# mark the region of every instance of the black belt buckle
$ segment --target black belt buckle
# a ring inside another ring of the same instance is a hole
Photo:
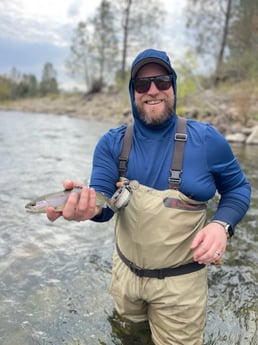
[[[133,263],[131,261],[129,267],[131,271],[131,272],[138,276],[139,277],[148,277],[153,278],[164,279],[166,276],[165,271],[164,269],[150,270],[141,268]]]
[[[165,272],[165,270],[163,269],[158,269],[157,272],[157,278],[160,279],[164,279],[166,277]]]
[[[130,261],[129,267],[131,271],[132,272],[139,277],[143,277],[144,275],[144,270],[138,266],[131,262]]]

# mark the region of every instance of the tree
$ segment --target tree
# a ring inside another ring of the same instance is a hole
[[[66,63],[66,66],[70,74],[74,77],[78,78],[83,76],[83,81],[87,90],[91,92],[95,92],[100,90],[113,73],[117,65],[118,37],[115,28],[115,12],[114,12],[110,1],[102,0],[99,7],[97,8],[95,16],[87,22],[80,22],[75,30],[70,51],[70,55]]]
[[[97,12],[92,22],[94,29],[92,44],[95,65],[98,72],[99,80],[101,85],[103,85],[106,76],[109,76],[117,65],[118,36],[117,38],[114,24],[115,20],[115,14],[112,10],[110,2],[106,0],[102,0],[100,5],[97,9]]]
[[[204,57],[207,55],[213,57],[215,62],[215,81],[219,76],[221,65],[225,57],[228,40],[230,23],[233,19],[232,0],[219,0],[215,1],[211,0],[189,0],[186,8],[187,24],[188,28],[192,29],[196,44],[196,53]]]
[[[121,62],[120,75],[124,81],[126,74],[126,61],[128,54],[134,53],[143,45],[150,45],[157,42],[162,42],[158,37],[158,30],[163,22],[164,11],[162,9],[162,2],[158,0],[142,0],[139,2],[135,0],[113,0],[112,2],[107,0],[102,0],[93,19],[86,22],[80,22],[73,36],[70,52],[70,56],[65,64],[70,74],[74,77],[79,76],[83,76],[86,89],[95,89],[94,83],[101,87],[106,80],[110,80],[110,76],[117,72],[117,64]]]
[[[121,78],[125,79],[127,66],[126,61],[129,53],[134,53],[142,46],[149,46],[157,42],[161,42],[158,32],[164,21],[164,11],[162,8],[162,2],[158,0],[143,0],[139,1],[135,0],[114,0],[113,3],[117,13],[118,27],[118,31],[121,32],[122,40],[122,49]]]
[[[257,58],[258,54],[258,5],[257,0],[240,0],[237,14],[236,19],[232,26],[231,31],[231,38],[229,42],[230,56],[229,62],[241,74],[242,78],[252,78],[256,76],[257,80],[258,72],[258,62]]]
[[[53,63],[47,62],[46,62],[43,68],[42,77],[39,88],[40,90],[41,95],[46,96],[47,94],[51,94],[58,93],[58,83],[56,77],[57,77],[57,73],[52,64]]]
[[[90,88],[91,82],[91,78],[89,66],[92,66],[94,62],[91,53],[91,45],[90,32],[87,24],[83,22],[79,22],[74,32],[74,35],[72,39],[72,43],[70,49],[70,55],[66,62],[66,67],[71,76],[81,79],[85,85],[86,89]]]
[[[231,16],[231,10],[232,0],[227,0],[225,13],[224,18],[224,20],[222,30],[222,36],[220,45],[219,50],[219,52],[216,63],[216,68],[215,75],[217,78],[220,74],[220,69],[222,65],[224,59],[227,42],[229,31],[229,23]]]
[[[9,99],[11,99],[12,93],[12,87],[10,79],[6,78],[8,77],[2,76],[0,74],[0,99],[1,101]]]
[[[22,73],[19,71],[18,70],[16,67],[12,67],[9,73],[9,77],[12,81],[17,83],[17,82],[21,81],[22,77]]]
[[[38,89],[38,83],[36,78],[35,75],[31,74],[27,75],[26,73],[24,76],[23,74],[22,82],[27,85],[27,92],[26,96],[33,97],[35,97],[37,95]]]
[[[196,42],[196,53],[203,57],[207,55],[213,57],[214,61],[214,66],[215,81],[225,77],[225,69],[228,69],[228,61],[232,62],[234,57],[243,62],[247,51],[253,50],[253,46],[257,40],[257,20],[258,16],[257,11],[257,0],[239,0],[235,1],[229,0],[188,0],[186,11],[188,26],[193,32]],[[237,74],[233,70],[229,73]],[[257,47],[256,52],[257,55]]]
[[[14,99],[26,97],[33,97],[37,95],[38,89],[37,84],[37,80],[35,76],[31,74],[29,75],[23,74],[13,67],[10,72],[9,77],[0,76],[0,99]]]

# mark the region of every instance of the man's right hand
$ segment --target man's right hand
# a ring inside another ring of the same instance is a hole
[[[69,180],[64,180],[64,189],[71,189],[77,186],[83,187],[80,194],[76,192],[71,192],[67,200],[62,212],[58,212],[53,208],[49,207],[47,210],[47,216],[49,220],[53,222],[61,216],[67,220],[82,221],[90,219],[97,215],[101,213],[102,208],[96,205],[96,193],[93,188],[89,188],[77,182]]]

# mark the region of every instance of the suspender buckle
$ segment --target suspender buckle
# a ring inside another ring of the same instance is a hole
[[[181,176],[182,170],[172,170],[171,168],[170,172],[170,176],[168,180],[170,187],[171,185],[173,189],[178,188],[181,182]]]
[[[183,133],[175,133],[175,135],[174,140],[177,141],[186,142],[187,140],[187,134]]]

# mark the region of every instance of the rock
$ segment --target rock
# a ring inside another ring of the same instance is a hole
[[[236,133],[234,134],[230,134],[226,135],[226,137],[227,141],[231,142],[240,143],[245,143],[246,141],[246,136],[242,133]]]
[[[246,141],[246,144],[258,144],[258,126],[255,126],[252,131],[252,132],[248,137]]]
[[[247,127],[243,127],[241,131],[243,133],[247,136],[251,134],[253,130],[253,128],[249,127],[249,128]]]

